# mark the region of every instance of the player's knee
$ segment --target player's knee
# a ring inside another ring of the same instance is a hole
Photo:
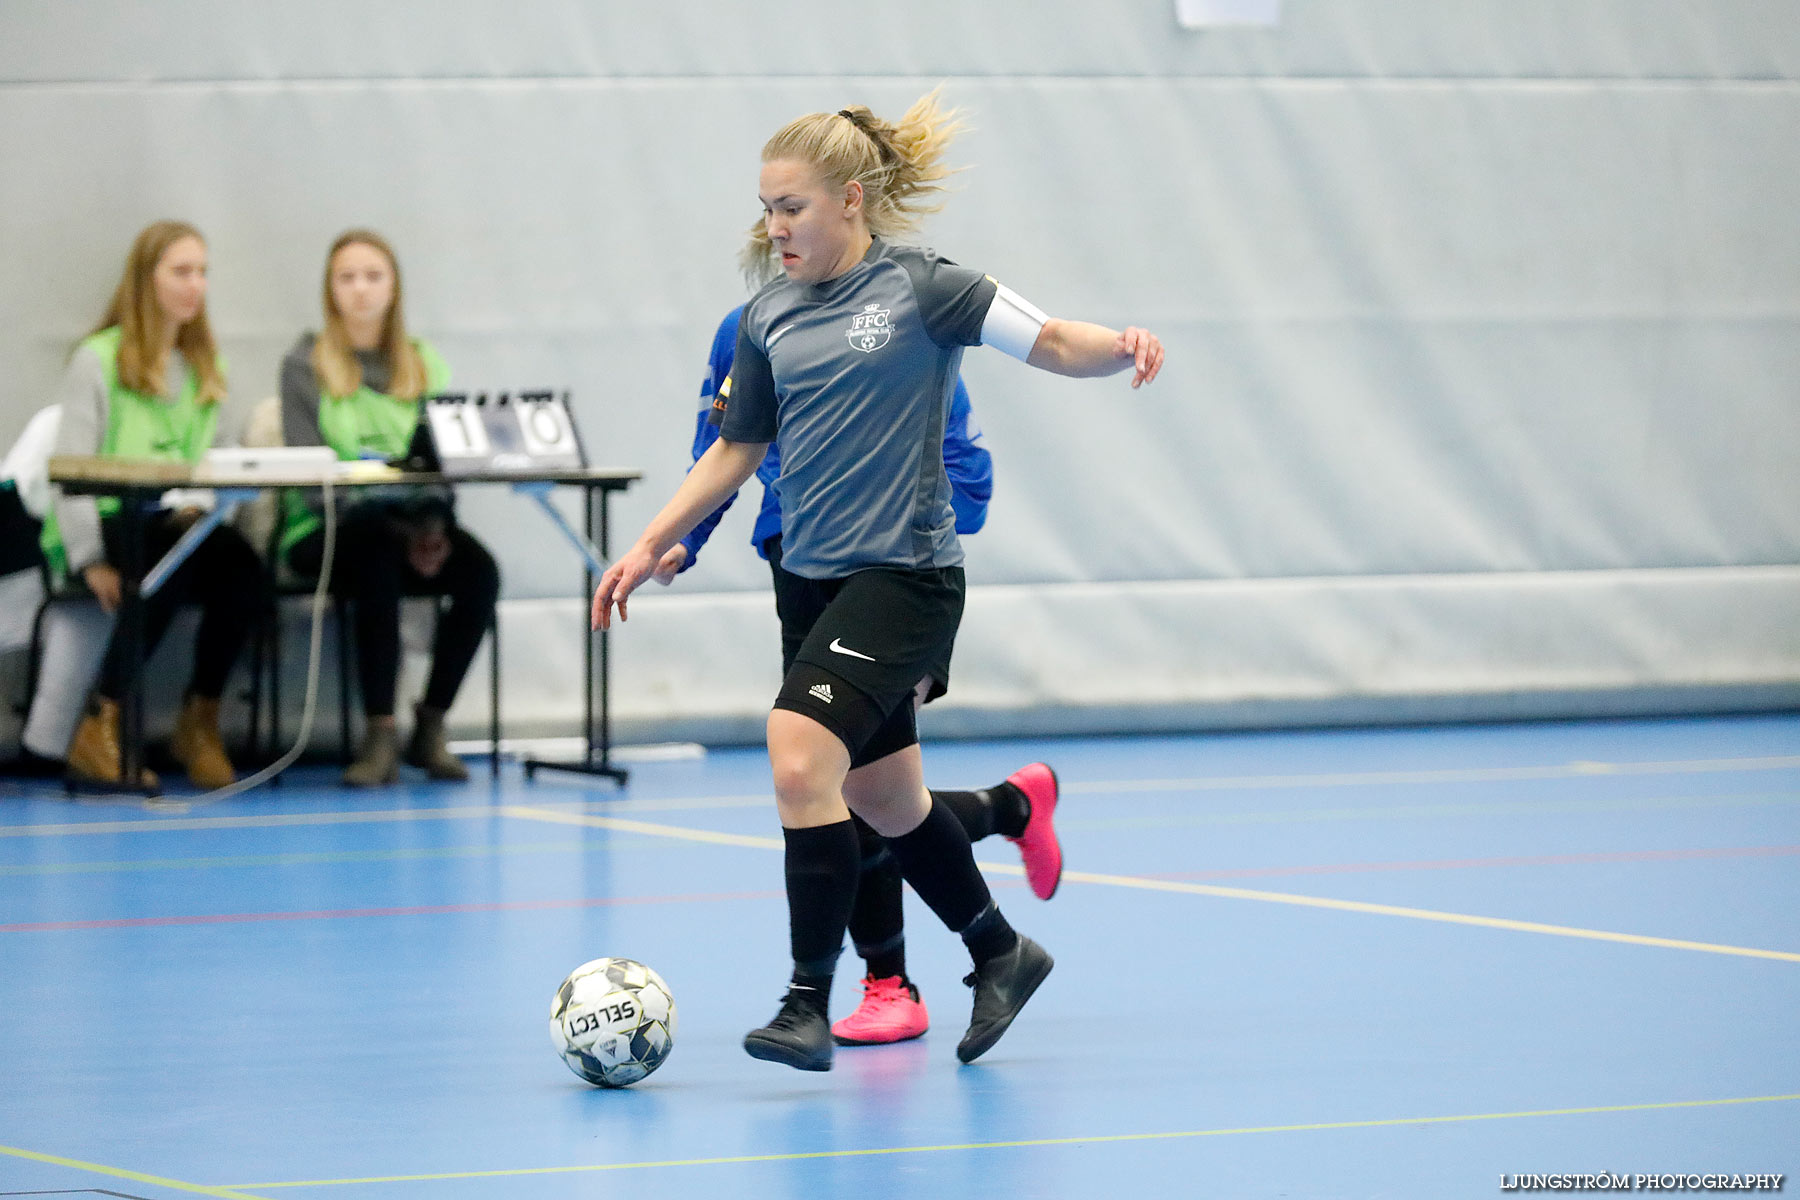
[[[848,768],[848,753],[835,735],[809,718],[777,708],[769,718],[769,751],[776,796],[784,803],[805,803],[820,797],[839,798],[842,782]]]
[[[847,790],[846,798],[850,808],[884,838],[900,836],[918,827],[930,810],[930,796],[921,785],[880,791],[861,789],[853,795]]]
[[[774,785],[777,797],[785,801],[804,801],[820,794],[835,790],[834,783],[825,755],[806,750],[792,750],[784,753],[771,755]]]

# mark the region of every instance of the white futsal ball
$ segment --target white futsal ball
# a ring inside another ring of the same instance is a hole
[[[658,1068],[671,1052],[677,1021],[676,1005],[666,984],[653,969],[628,958],[599,958],[577,967],[560,986],[551,1005],[550,1024],[551,1038],[564,1061],[578,1076],[597,1086],[615,1088],[632,1085]]]

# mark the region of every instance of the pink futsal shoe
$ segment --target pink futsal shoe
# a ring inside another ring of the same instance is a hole
[[[923,1035],[929,1027],[928,1013],[916,989],[900,976],[883,978],[864,977],[864,998],[855,1012],[832,1025],[832,1035],[837,1044],[847,1046],[886,1044],[915,1039]]]
[[[1031,811],[1022,836],[1007,839],[1019,848],[1029,887],[1040,900],[1049,900],[1055,893],[1059,885],[1063,867],[1063,854],[1053,826],[1054,814],[1059,794],[1059,784],[1054,771],[1046,764],[1038,762],[1026,766],[1009,776],[1007,781],[1020,789],[1030,801]]]

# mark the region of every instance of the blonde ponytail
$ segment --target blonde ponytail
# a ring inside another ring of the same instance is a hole
[[[887,122],[862,105],[853,105],[833,113],[814,113],[795,119],[769,139],[762,150],[762,162],[789,159],[807,162],[818,171],[827,188],[835,190],[855,181],[862,185],[864,215],[870,233],[885,238],[917,229],[922,215],[943,207],[933,196],[946,188],[942,182],[958,170],[943,163],[948,144],[966,128],[958,110],[941,108],[937,88],[915,101],[896,124]],[[779,273],[764,220],[758,219],[740,256],[740,265],[751,284],[759,285]]]

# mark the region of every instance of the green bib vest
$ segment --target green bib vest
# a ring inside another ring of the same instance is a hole
[[[344,462],[366,458],[390,459],[406,454],[419,418],[420,401],[401,399],[363,385],[352,395],[342,397],[321,393],[318,426],[322,441]],[[283,494],[284,519],[280,547],[283,554],[320,525],[320,515],[307,506],[304,492],[294,489]],[[423,339],[413,337],[412,344],[424,364],[426,379],[424,396],[444,391],[450,381],[449,367],[435,349]]]
[[[96,353],[102,365],[108,396],[108,421],[97,454],[197,464],[213,443],[220,405],[198,402],[199,380],[191,366],[187,368],[176,398],[172,401],[127,389],[118,378],[118,354],[122,331],[116,325],[88,337],[80,345]],[[53,512],[45,516],[40,541],[46,560],[58,576],[67,572],[66,556]],[[103,518],[119,511],[118,497],[97,497],[97,507]]]

